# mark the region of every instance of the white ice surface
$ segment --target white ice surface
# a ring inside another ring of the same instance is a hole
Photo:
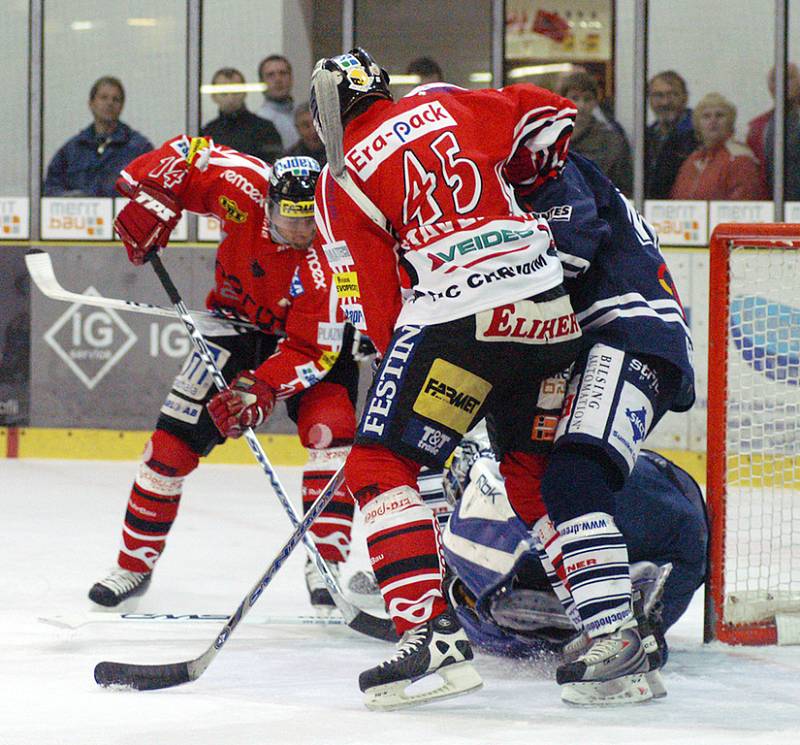
[[[561,703],[552,668],[481,656],[476,661],[486,685],[479,693],[406,711],[380,714],[365,710],[357,684],[357,673],[383,659],[390,647],[341,627],[256,626],[242,624],[200,680],[174,689],[149,692],[103,690],[95,685],[91,673],[97,661],[168,662],[194,657],[206,648],[217,631],[211,623],[174,627],[95,623],[70,632],[37,622],[37,617],[82,614],[91,607],[85,592],[114,562],[127,492],[135,466],[129,463],[0,460],[0,745],[254,745],[299,743],[340,744],[346,743],[460,745],[468,743],[522,745],[705,743],[800,743],[800,648],[737,649],[701,643],[701,594],[670,634],[671,656],[664,677],[670,695],[661,702],[610,709],[574,709]],[[287,520],[258,467],[204,465],[189,479],[179,517],[148,593],[137,603],[139,612],[230,613],[268,564],[291,531]],[[301,572],[303,556],[298,550],[263,594],[251,615],[309,613]],[[280,469],[290,494],[299,492],[299,468]]]

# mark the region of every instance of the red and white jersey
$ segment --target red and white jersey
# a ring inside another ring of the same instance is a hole
[[[257,374],[275,389],[279,398],[288,397],[322,379],[338,356],[343,333],[342,313],[339,309],[330,269],[314,246],[304,253],[273,241],[270,236],[267,202],[271,167],[259,159],[207,140],[208,153],[198,156],[192,168],[187,168],[186,158],[194,140],[183,134],[132,161],[121,173],[121,191],[132,188],[145,178],[153,180],[172,193],[184,209],[202,215],[213,215],[220,220],[222,238],[215,258],[215,283],[207,298],[207,308],[245,317],[262,328],[265,333],[285,334],[276,351],[258,370]]]
[[[546,220],[524,213],[514,201],[513,187],[526,194],[560,173],[566,156],[576,110],[569,100],[532,85],[515,85],[499,90],[468,91],[456,88],[429,87],[396,102],[378,101],[346,126],[344,141],[345,160],[349,183],[339,184],[325,168],[317,189],[318,239],[334,270],[342,304],[349,318],[362,312],[367,320],[364,329],[380,350],[384,350],[394,327],[407,324],[427,325],[449,321],[545,291],[562,283],[562,270]]]

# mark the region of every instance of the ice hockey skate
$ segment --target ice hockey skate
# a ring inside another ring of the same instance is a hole
[[[613,705],[643,702],[666,694],[658,669],[651,668],[651,660],[658,660],[658,648],[652,635],[648,634],[643,642],[635,617],[631,619],[614,632],[595,638],[587,649],[575,660],[561,665],[557,670],[557,682],[562,688],[562,700],[568,703],[580,705]]]
[[[144,594],[148,588],[151,580],[152,572],[136,572],[127,570],[120,567],[115,567],[108,576],[93,585],[88,594],[90,600],[99,605],[106,607],[115,607],[127,599]]]
[[[370,709],[387,711],[421,704],[465,694],[483,687],[482,679],[469,661],[473,659],[471,646],[467,637],[457,620],[454,612],[448,610],[436,617],[406,632],[398,643],[396,654],[377,666],[363,672],[359,677],[359,686],[365,694],[365,705]],[[406,691],[411,684],[433,675],[438,675],[444,683],[432,690]]]
[[[308,558],[305,565],[305,579],[310,601],[313,608],[318,612],[325,613],[329,613],[336,607],[334,601],[322,576],[317,569],[315,564]],[[328,566],[334,577],[338,578],[339,574],[339,565],[334,562],[328,562]]]

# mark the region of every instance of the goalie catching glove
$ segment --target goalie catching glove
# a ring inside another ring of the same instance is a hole
[[[239,373],[228,388],[218,393],[209,401],[207,408],[212,419],[219,432],[226,438],[239,438],[247,427],[257,428],[269,417],[274,407],[275,401],[275,393],[268,384],[256,377],[255,372],[247,370]]]
[[[130,201],[121,211],[114,222],[114,226],[126,248],[130,262],[138,266],[146,262],[150,253],[167,244],[170,235],[181,217],[181,208],[175,197],[154,181],[146,179],[136,186],[130,194]]]

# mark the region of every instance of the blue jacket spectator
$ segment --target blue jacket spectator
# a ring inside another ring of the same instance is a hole
[[[675,71],[664,71],[654,76],[650,81],[648,89],[650,106],[657,120],[647,127],[645,141],[645,196],[649,199],[669,199],[671,191],[681,165],[699,145],[693,126],[691,109],[687,109],[688,91],[684,79]]]
[[[73,196],[112,197],[116,196],[114,185],[121,171],[130,161],[153,148],[152,144],[142,135],[119,120],[125,97],[124,88],[118,79],[104,76],[94,83],[90,92],[89,106],[95,122],[80,132],[59,149],[48,166],[43,192],[44,196]]]

